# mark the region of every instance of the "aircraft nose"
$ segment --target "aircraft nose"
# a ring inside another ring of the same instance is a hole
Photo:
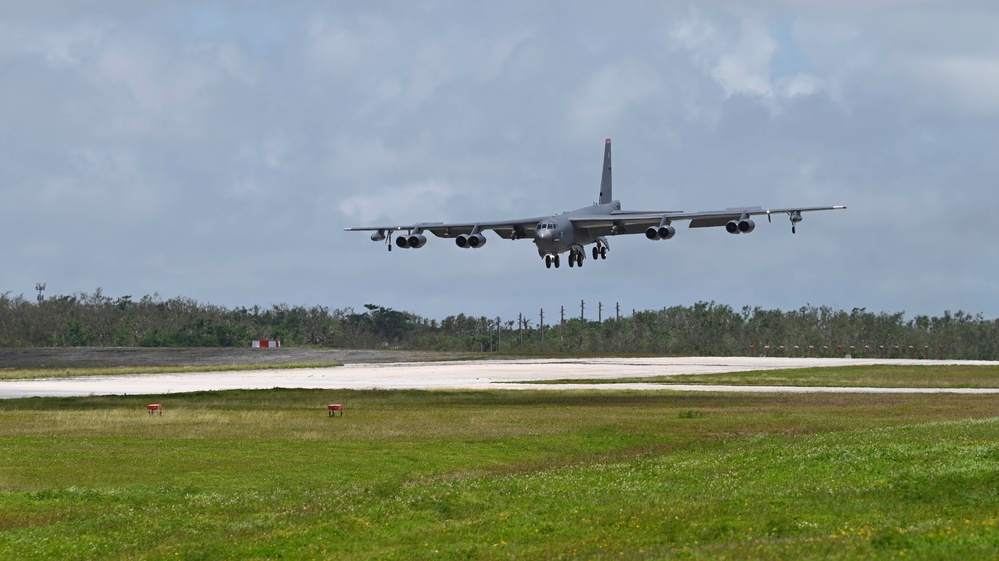
[[[535,237],[534,241],[536,246],[541,250],[549,253],[553,252],[555,243],[554,232],[549,229],[539,229],[535,231]]]

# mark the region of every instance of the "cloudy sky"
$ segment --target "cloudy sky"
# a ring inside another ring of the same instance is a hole
[[[996,243],[999,169],[999,3],[974,1],[552,2],[268,2],[9,2],[0,13],[0,233],[0,291],[33,298],[35,282],[46,282],[49,295],[103,290],[108,296],[182,296],[226,307],[280,304],[362,308],[367,302],[437,318],[459,313],[514,319],[518,314],[556,316],[560,306],[577,315],[581,299],[594,320],[598,301],[626,312],[704,301],[785,309],[809,305],[934,315],[960,310],[999,318],[999,250]],[[641,236],[615,236],[608,260],[547,271],[531,242],[491,238],[483,250],[460,250],[449,240],[433,238],[420,250],[392,250],[344,227],[390,223],[491,220],[543,215],[588,205],[597,198],[604,138],[614,139],[614,193],[626,209],[710,210],[740,205],[799,206],[844,204],[849,210],[808,214],[793,237],[785,216],[740,237],[720,229],[680,230],[673,240],[652,242]]]

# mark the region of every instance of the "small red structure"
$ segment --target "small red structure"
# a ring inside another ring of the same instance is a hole
[[[281,344],[280,340],[251,340],[251,348],[280,348]]]
[[[329,416],[331,417],[336,416],[336,412],[339,411],[342,418],[343,414],[343,404],[329,404],[328,406]]]
[[[163,408],[161,404],[148,404],[147,409],[149,413],[149,415],[153,415],[155,411],[159,411],[159,414],[162,415],[162,410]]]

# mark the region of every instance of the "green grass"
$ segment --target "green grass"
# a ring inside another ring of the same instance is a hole
[[[999,388],[999,366],[983,365],[942,366],[938,365],[864,365],[854,366],[750,371],[716,374],[696,374],[608,379],[566,379],[525,383],[550,384],[606,384],[629,383],[688,384],[747,386],[790,386],[845,387],[926,388]]]
[[[116,376],[169,373],[187,373],[263,370],[312,368],[326,368],[344,366],[339,362],[327,362],[323,363],[289,363],[267,364],[240,364],[185,366],[143,366],[121,367],[80,367],[58,368],[10,368],[0,369],[0,380],[17,380],[51,378],[64,378],[88,376]]]
[[[274,390],[214,392],[137,397],[37,398],[0,401],[0,559],[500,559],[519,558],[656,559],[859,558],[892,559],[993,558],[999,554],[999,427],[995,397],[946,395],[758,395],[655,392],[463,392]],[[345,417],[327,418],[326,403],[344,403]],[[163,402],[164,415],[147,416],[146,403]]]

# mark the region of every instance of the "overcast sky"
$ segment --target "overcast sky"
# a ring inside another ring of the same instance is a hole
[[[0,228],[0,291],[33,298],[35,282],[46,282],[48,295],[92,292],[99,287],[109,296],[181,296],[228,307],[279,304],[361,308],[370,302],[436,319],[459,313],[514,319],[518,314],[556,316],[561,305],[575,316],[583,299],[592,320],[601,301],[607,316],[618,302],[623,313],[702,301],[786,309],[809,305],[933,315],[960,310],[999,318],[999,32],[999,2],[793,0],[764,2],[437,2],[136,2],[130,1],[8,2],[0,12]],[[608,260],[547,270],[530,240],[506,241],[492,234],[482,250],[460,250],[451,240],[432,238],[422,250],[392,250],[344,227],[390,223],[492,220],[551,214],[591,204],[597,199],[604,138],[614,139],[614,194],[627,210],[711,210],[740,205],[786,206],[849,205],[849,210],[807,214],[794,236],[785,215],[747,235],[681,227],[673,240],[652,242],[641,235],[613,237]]]

